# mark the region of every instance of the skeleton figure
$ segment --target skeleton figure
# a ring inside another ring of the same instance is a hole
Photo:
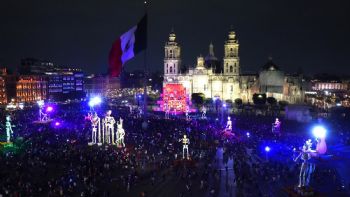
[[[190,111],[188,107],[187,106],[185,114],[186,116],[186,120],[190,120],[189,111]]]
[[[231,131],[232,131],[232,121],[230,117],[228,117],[227,125],[226,126],[226,130]]]
[[[296,161],[300,158],[301,158],[302,162],[301,169],[300,167],[299,182],[298,187],[302,187],[310,185],[309,184],[311,175],[314,171],[315,169],[315,164],[310,162],[309,160],[314,156],[312,155],[316,155],[316,151],[311,149],[312,144],[311,139],[309,139],[304,144],[300,154],[293,160]]]
[[[7,142],[10,142],[11,140],[12,137],[13,139],[13,132],[12,127],[15,127],[11,125],[11,119],[9,115],[7,115],[6,118],[6,136]]]
[[[46,121],[50,120],[49,119],[48,114],[47,114],[43,112],[43,108],[41,107],[40,106],[39,113],[39,119],[41,120],[38,120],[43,122]]]
[[[114,138],[114,125],[116,121],[115,121],[114,117],[111,116],[112,111],[110,110],[109,109],[106,113],[106,117],[103,120],[104,139],[104,143],[105,142],[109,144],[113,144],[115,143]]]
[[[189,155],[188,146],[190,143],[190,142],[186,135],[185,134],[183,138],[178,141],[181,142],[182,142],[183,146],[183,159],[185,159],[185,149],[186,151],[187,159],[189,159]]]
[[[100,123],[100,119],[97,114],[96,111],[93,116],[92,116],[90,120],[91,120],[92,130],[92,144],[96,144],[97,143],[97,139],[95,138],[98,138],[98,143],[101,143],[101,134]]]
[[[165,119],[169,119],[170,112],[168,107],[169,106],[165,105]]]
[[[120,147],[125,147],[124,138],[125,134],[125,130],[123,128],[123,119],[120,118],[119,124],[118,122],[117,125],[117,145],[118,147],[122,146]]]
[[[202,119],[205,119],[206,117],[206,109],[203,105],[202,110]]]

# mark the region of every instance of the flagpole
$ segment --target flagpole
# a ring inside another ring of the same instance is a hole
[[[144,94],[143,111],[143,117],[145,124],[146,128],[147,126],[147,80],[148,76],[147,69],[147,47],[145,48],[144,55]],[[145,15],[149,14],[148,13],[147,10],[147,1],[145,0],[144,3]],[[146,40],[148,37],[148,18],[147,18],[146,33]],[[149,16],[145,16],[147,17],[148,17]],[[146,42],[147,44],[147,41]]]

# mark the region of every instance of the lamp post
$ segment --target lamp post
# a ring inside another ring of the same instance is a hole
[[[266,146],[265,149],[265,153],[266,161],[268,161],[268,153],[270,152],[271,148],[268,146]]]

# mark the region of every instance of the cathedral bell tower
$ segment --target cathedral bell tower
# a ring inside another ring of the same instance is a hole
[[[180,62],[181,64],[180,56],[181,52],[180,47],[176,41],[175,42],[176,37],[175,33],[172,31],[169,35],[169,40],[166,42],[165,47],[164,69],[164,75],[175,75],[179,73],[180,71]]]
[[[238,52],[239,46],[238,40],[236,39],[236,35],[234,31],[231,29],[228,35],[228,38],[224,46],[224,53],[223,66],[224,70],[223,71],[224,75],[238,76],[240,73],[240,69]]]

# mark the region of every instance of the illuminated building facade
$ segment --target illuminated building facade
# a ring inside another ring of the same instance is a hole
[[[16,87],[16,101],[19,102],[35,102],[39,100],[43,100],[47,98],[47,82],[44,76],[32,76],[28,75],[26,76],[20,76],[17,82]]]
[[[341,82],[343,81],[337,81],[334,80],[330,81],[313,81],[313,84],[312,89],[316,91],[344,91],[348,90],[348,84],[346,83]]]
[[[209,45],[209,54],[205,58],[201,56],[197,57],[197,62],[194,68],[190,68],[187,72],[181,73],[181,46],[177,43],[175,33],[171,32],[168,40],[165,45],[164,69],[163,92],[168,84],[181,84],[186,91],[186,95],[190,98],[193,93],[203,93],[206,98],[218,98],[222,100],[233,100],[240,98],[245,102],[252,101],[253,93],[265,93],[269,96],[275,97],[278,100],[285,100],[291,103],[303,102],[302,86],[300,77],[287,76],[269,61],[258,74],[242,74],[241,71],[239,53],[239,43],[236,37],[235,31],[230,30],[226,41],[224,45],[224,56],[222,62],[218,61],[214,54],[214,49],[212,44]]]
[[[60,72],[46,73],[46,74],[48,78],[48,98],[50,99],[57,100],[78,99],[85,97],[84,86],[84,76],[83,72],[61,71]]]
[[[7,102],[6,89],[5,84],[5,80],[1,75],[0,77],[0,105],[6,104]]]
[[[187,73],[180,73],[181,55],[181,48],[175,40],[176,36],[174,32],[170,33],[169,39],[165,46],[164,71],[164,77],[163,88],[168,84],[182,84],[186,90],[186,94],[190,97],[194,93],[203,93],[207,98],[216,97],[225,100],[229,99],[233,100],[240,97],[241,93],[240,84],[240,68],[238,52],[239,44],[234,31],[229,31],[228,38],[224,46],[224,54],[223,63],[221,67],[217,63],[217,59],[214,54],[213,45],[210,43],[209,50],[209,55],[205,58],[200,55],[197,59],[197,63],[194,68],[190,68]]]

